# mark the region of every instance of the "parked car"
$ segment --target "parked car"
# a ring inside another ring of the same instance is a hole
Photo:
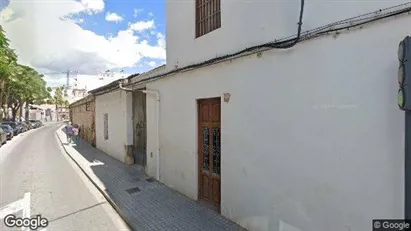
[[[20,122],[16,122],[18,130],[19,130],[19,133],[23,133],[27,131],[28,129]]]
[[[14,137],[14,134],[13,129],[10,125],[4,124],[0,124],[0,128],[4,129],[3,130],[7,135],[7,139],[10,140]]]
[[[42,126],[43,125],[41,121],[37,120],[29,120],[29,122],[33,128],[38,128]]]
[[[40,120],[36,120],[36,122],[37,122],[39,127],[40,127],[44,126],[42,122]]]
[[[22,127],[18,126],[17,122],[10,121],[6,121],[1,124],[3,124],[10,125],[8,126],[12,127],[13,131],[13,135],[16,136],[21,133],[21,131],[20,133],[21,128]]]
[[[38,128],[39,126],[38,122],[35,120],[29,120],[28,123],[30,123],[33,128]]]
[[[33,128],[33,127],[31,123],[29,122],[24,121],[20,123],[27,129],[28,130],[34,129]]]
[[[0,128],[0,147],[7,142],[7,135],[5,131],[4,132],[2,128]]]

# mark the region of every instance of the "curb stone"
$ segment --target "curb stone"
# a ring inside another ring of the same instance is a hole
[[[135,231],[132,227],[128,219],[116,204],[111,198],[108,193],[97,184],[93,179],[84,169],[66,149],[65,144],[64,146],[63,142],[60,137],[57,133],[58,130],[62,128],[63,127],[59,127],[55,132],[55,134],[60,142],[63,148],[66,153],[72,160],[80,169],[83,173],[89,180],[98,190],[105,198],[120,216],[124,221],[128,227],[131,231]]]

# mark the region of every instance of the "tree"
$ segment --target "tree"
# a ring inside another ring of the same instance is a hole
[[[62,87],[58,87],[55,91],[54,97],[54,101],[56,112],[56,117],[58,121],[58,109],[64,105],[64,100],[63,93],[65,88],[63,87],[65,86],[60,86]]]
[[[18,110],[22,108],[25,103],[26,106],[26,119],[30,119],[28,117],[29,104],[36,103],[41,103],[47,98],[48,94],[46,90],[46,84],[42,77],[38,72],[31,68],[23,65],[18,65],[21,71],[17,72],[16,80],[6,82],[6,89],[9,94],[7,98],[7,104],[11,107],[13,116],[15,118],[17,114]]]
[[[21,65],[17,63],[18,56],[9,46],[9,41],[0,25],[0,108],[3,108],[3,112],[7,112],[9,106],[12,110],[13,117],[16,118],[18,110],[22,108],[25,103],[26,107],[26,119],[28,119],[29,104],[43,104],[50,96],[50,92],[46,87],[46,83],[44,80],[42,75],[32,68],[27,66]],[[0,115],[0,122],[4,116]]]
[[[7,112],[7,108],[3,107],[3,106],[8,99],[4,100],[4,97],[8,95],[5,89],[5,85],[7,81],[12,81],[15,75],[18,70],[16,60],[17,62],[17,56],[15,52],[9,46],[9,41],[6,37],[4,31],[0,25],[0,108],[3,112]],[[0,113],[0,120],[1,122],[4,116]]]
[[[70,104],[66,99],[64,102],[64,107],[67,108],[68,108]]]

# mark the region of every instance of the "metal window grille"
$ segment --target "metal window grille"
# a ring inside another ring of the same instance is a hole
[[[196,0],[196,38],[197,38],[208,33],[221,27],[221,0]]]

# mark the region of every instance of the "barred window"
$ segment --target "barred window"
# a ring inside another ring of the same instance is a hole
[[[196,0],[196,38],[197,38],[208,33],[221,27],[221,12],[220,10],[221,0]]]

